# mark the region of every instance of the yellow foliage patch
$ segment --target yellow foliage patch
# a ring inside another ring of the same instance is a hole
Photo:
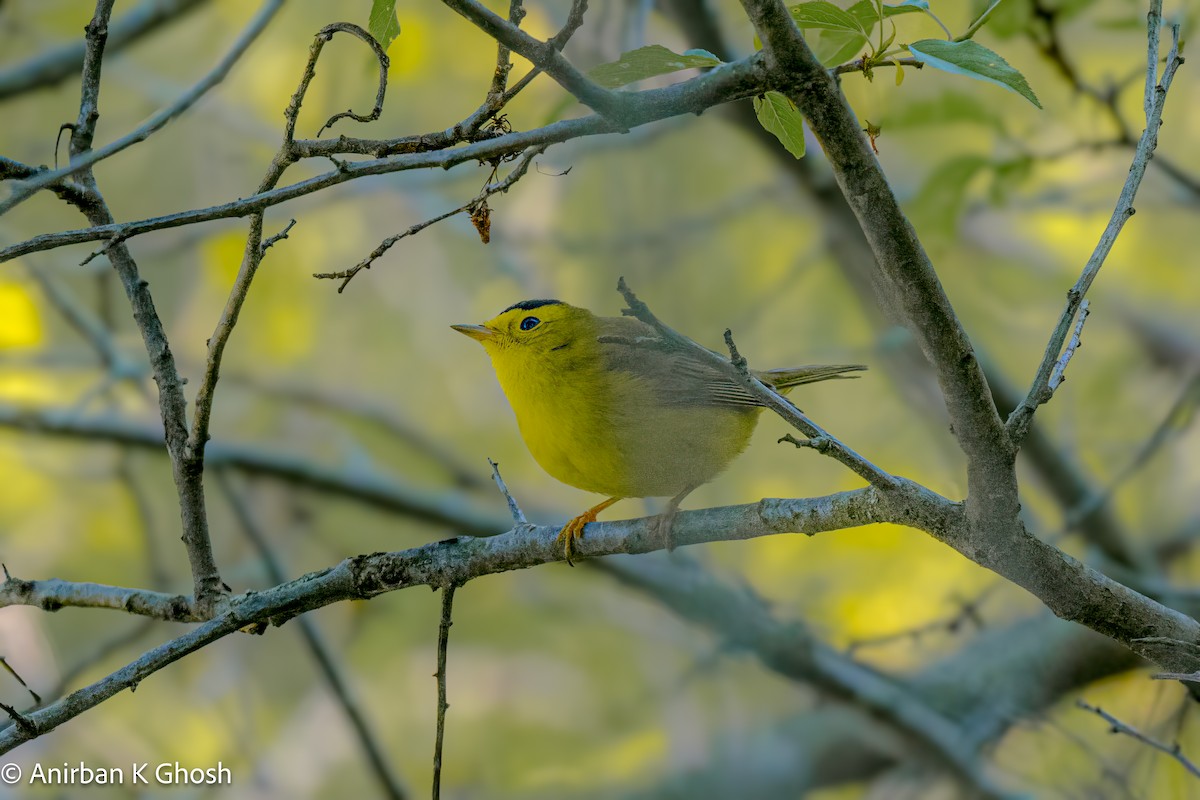
[[[532,770],[526,777],[524,789],[534,789],[594,786],[597,774],[614,781],[630,780],[646,773],[650,767],[664,759],[667,753],[667,735],[660,727],[634,733],[606,747],[597,747],[588,751],[585,756],[569,766],[562,764]]]
[[[0,282],[0,349],[35,347],[43,341],[43,330],[39,310],[25,286],[15,282]]]
[[[34,370],[7,370],[0,374],[0,397],[6,401],[28,404],[51,404],[60,399],[60,387],[45,375]]]

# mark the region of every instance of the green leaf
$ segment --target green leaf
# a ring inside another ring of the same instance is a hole
[[[912,43],[907,47],[915,58],[925,64],[944,71],[996,84],[1023,96],[1040,109],[1041,104],[1021,73],[1009,65],[1001,56],[972,40],[957,42],[935,39],[927,39]]]
[[[753,99],[754,109],[759,122],[765,130],[773,134],[788,151],[797,159],[802,158],[805,153],[805,143],[803,129],[803,118],[791,100],[779,92],[769,91],[764,95]]]
[[[838,30],[823,30],[812,49],[824,67],[834,67],[853,60],[867,44],[868,38],[860,33]]]
[[[373,0],[369,18],[368,30],[386,52],[392,43],[399,35],[401,31],[395,12],[396,0]]]
[[[874,25],[879,22],[879,9],[874,0],[861,0],[847,9],[848,13],[855,17],[869,32]],[[923,8],[911,2],[905,2],[898,5],[883,5],[883,17],[886,19],[897,15],[923,12]]]
[[[789,7],[789,12],[800,29],[816,29],[854,32],[866,36],[867,32],[863,25],[855,16],[826,0],[812,0]]]
[[[650,45],[623,54],[618,60],[597,66],[587,73],[590,78],[605,88],[617,88],[647,78],[690,68],[717,66],[724,63],[706,50],[691,50],[683,54],[678,54],[660,45]]]

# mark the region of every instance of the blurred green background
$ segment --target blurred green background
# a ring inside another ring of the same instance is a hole
[[[714,348],[727,326],[756,368],[828,361],[871,364],[864,379],[809,387],[795,394],[809,416],[879,465],[956,499],[965,493],[963,463],[934,397],[902,358],[908,334],[884,326],[830,245],[828,212],[767,147],[719,111],[553,147],[509,194],[495,197],[490,245],[460,216],[401,242],[343,292],[310,275],[353,267],[384,238],[466,201],[487,181],[489,167],[402,173],[355,181],[269,210],[266,233],[298,223],[267,255],[228,348],[212,436],[363,476],[385,476],[504,519],[504,501],[487,480],[491,456],[536,523],[559,523],[597,500],[548,478],[528,455],[482,350],[447,325],[483,321],[516,300],[546,296],[616,315],[622,274],[665,322]],[[1076,90],[1040,48],[1043,10],[1059,11],[1061,47],[1089,87],[1133,78],[1115,105],[1137,135],[1145,64],[1144,2],[1007,0],[978,38],[1025,74],[1046,110],[1000,88],[929,70],[844,76],[843,87],[858,117],[882,127],[878,154],[972,338],[1018,388],[1027,386],[1063,300],[1106,222],[1132,156],[1128,147],[1088,147],[1115,136],[1111,112]],[[723,753],[779,747],[773,728],[824,706],[821,694],[777,675],[596,570],[553,565],[474,581],[458,592],[450,658],[445,790],[449,797],[617,796],[654,787]],[[341,712],[291,624],[260,637],[230,636],[7,757],[18,763],[222,762],[234,772],[236,797],[375,796],[379,789]],[[1132,219],[1092,290],[1093,313],[1067,381],[1037,423],[1103,486],[1124,467],[1172,404],[1198,358],[1200,86],[1188,64],[1171,92],[1158,151],[1192,179],[1190,186],[1151,165]],[[189,591],[175,498],[166,455],[8,428],[0,429],[0,558],[15,575]],[[687,549],[686,555],[767,597],[778,618],[802,620],[837,648],[956,617],[961,601],[977,598],[986,629],[1044,612],[1038,602],[920,532],[880,525],[815,537],[782,536]],[[289,3],[228,78],[181,119],[95,170],[116,217],[123,222],[251,195],[281,139],[283,110],[299,78],[314,31],[332,20],[366,23],[370,3],[297,2]],[[94,244],[43,252],[0,266],[0,405],[150,421],[158,417],[150,380],[108,382],[92,348],[62,317],[30,272],[41,272],[112,326],[114,341],[140,365],[145,351],[105,258],[79,266]],[[1079,695],[1200,756],[1200,722],[1182,711],[1183,690],[1133,671],[1064,697],[1057,707],[1014,726],[989,754],[1000,783],[1044,797],[1192,797],[1199,789],[1183,769],[1071,706]],[[433,740],[438,597],[420,589],[327,608],[311,616],[338,655],[395,771],[416,797],[426,793]],[[496,57],[485,35],[436,2],[400,2],[384,117],[368,127],[343,119],[332,133],[384,138],[448,128],[482,101]],[[456,532],[268,477],[232,474],[292,577],[367,551],[406,549]],[[193,393],[212,331],[240,262],[246,222],[226,220],[146,235],[130,241]],[[97,143],[123,135],[208,70],[255,11],[255,3],[213,0],[105,59]],[[93,681],[184,629],[100,610],[8,608],[0,612],[0,652],[37,692]],[[684,505],[693,508],[850,490],[862,481],[830,459],[774,443],[787,427],[765,415],[749,451]],[[1111,499],[1116,516],[1146,548],[1196,526],[1200,443],[1183,419],[1162,448]],[[584,69],[643,43],[693,47],[670,16],[636,1],[596,3],[566,53]],[[0,102],[0,153],[31,164],[52,163],[56,128],[78,114],[78,80]],[[79,36],[93,5],[75,0],[10,0],[0,5],[0,68]],[[375,70],[362,45],[345,37],[327,44],[299,121],[306,137],[334,112],[370,107]],[[236,593],[269,585],[261,560],[213,480],[208,481],[212,536],[222,575]],[[858,659],[907,674],[972,644],[975,624],[855,649]],[[0,245],[85,224],[75,212],[45,192],[0,219]],[[954,785],[925,776],[897,784],[852,782],[815,797],[956,797]],[[541,77],[507,109],[514,129],[531,129],[562,112],[563,90]],[[1052,538],[1063,526],[1063,508],[1028,474],[1023,505],[1038,533]],[[568,3],[529,1],[525,30],[543,39],[558,29]],[[742,54],[754,45],[737,3],[715,2],[727,41]],[[967,26],[979,3],[932,3],[952,31]],[[900,42],[941,35],[930,19],[904,17]],[[809,141],[811,185],[830,183],[818,145]],[[1193,583],[1200,566],[1186,549],[1169,577]],[[29,695],[5,677],[0,700],[25,708]],[[297,164],[286,183],[330,169],[327,160]],[[651,513],[659,506],[626,500],[608,518]],[[158,791],[165,796],[231,796],[220,788]],[[1197,14],[1196,5],[1167,1],[1168,14]],[[1077,536],[1060,542],[1079,557],[1089,552]],[[157,796],[124,788],[87,796]]]

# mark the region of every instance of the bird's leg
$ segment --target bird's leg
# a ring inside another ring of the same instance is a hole
[[[675,516],[681,503],[697,486],[692,485],[687,487],[669,501],[666,509],[658,518],[656,525],[656,530],[668,552],[672,552],[675,547],[671,537],[671,533]]]
[[[598,514],[622,499],[621,497],[611,497],[586,511],[568,522],[562,529],[557,538],[557,543],[562,546],[567,565],[573,566],[572,556],[574,551],[574,541],[582,537],[584,527],[588,524],[597,521]]]

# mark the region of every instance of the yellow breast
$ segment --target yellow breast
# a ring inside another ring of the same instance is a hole
[[[493,367],[515,413],[523,439],[540,466],[558,480],[581,489],[617,497],[671,496],[712,479],[746,446],[757,422],[760,409],[736,409],[696,405],[665,404],[661,393],[643,379],[625,372],[606,370],[594,348],[548,354],[514,348],[492,353]]]

